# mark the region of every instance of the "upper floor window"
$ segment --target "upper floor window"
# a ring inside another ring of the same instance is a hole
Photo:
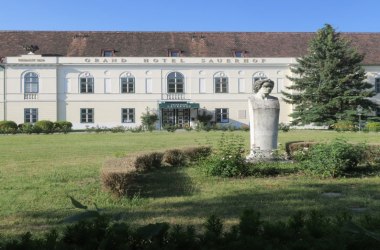
[[[234,57],[245,57],[245,51],[241,50],[235,50],[234,53]]]
[[[214,85],[215,93],[228,93],[228,78],[224,73],[220,72],[221,73],[217,73],[214,77]]]
[[[134,76],[129,73],[125,73],[121,78],[121,93],[135,93],[135,80]]]
[[[102,56],[105,57],[113,57],[115,52],[114,50],[110,49],[106,49],[102,50]]]
[[[168,93],[184,93],[184,77],[181,73],[177,72],[173,72],[168,75],[167,79]]]
[[[376,93],[380,93],[380,78],[375,78],[375,91]]]
[[[25,108],[24,111],[24,123],[34,123],[38,121],[38,109],[36,108]]]
[[[94,93],[94,79],[89,73],[82,74],[84,75],[80,77],[80,93]]]
[[[24,93],[38,93],[39,89],[39,78],[37,74],[33,72],[29,72],[24,75]]]
[[[180,57],[181,55],[181,50],[175,49],[171,49],[173,50],[169,50],[169,56],[172,57]]]

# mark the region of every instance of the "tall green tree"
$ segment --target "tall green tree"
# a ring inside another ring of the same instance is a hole
[[[350,41],[344,39],[331,25],[326,24],[323,28],[317,31],[315,37],[311,40],[308,50],[308,54],[298,59],[296,64],[290,68],[293,76],[286,76],[293,84],[287,88],[290,92],[282,91],[284,102],[295,105],[293,111],[290,115],[293,119],[292,124],[308,124],[314,122],[331,125],[338,120],[353,120],[357,119],[356,112],[357,106],[360,105],[365,109],[376,108],[376,104],[372,102],[369,98],[375,95],[372,85],[366,81],[365,69],[361,66],[364,55],[360,54],[355,48],[351,46]]]

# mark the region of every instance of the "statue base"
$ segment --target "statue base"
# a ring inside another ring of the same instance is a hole
[[[272,161],[277,161],[279,160],[277,156],[276,158],[276,151],[278,150],[262,150],[258,148],[253,148],[255,149],[251,149],[250,155],[246,156],[246,161],[249,162],[255,162]]]

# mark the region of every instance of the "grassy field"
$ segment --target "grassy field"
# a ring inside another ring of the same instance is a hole
[[[125,220],[137,224],[144,224],[161,221],[177,224],[191,224],[198,226],[202,224],[207,216],[213,213],[223,218],[227,224],[234,224],[243,210],[247,208],[252,208],[261,212],[266,219],[284,219],[298,210],[318,209],[333,215],[346,211],[361,216],[367,214],[380,217],[380,175],[357,178],[327,179],[323,180],[296,174],[263,178],[227,179],[205,176],[193,167],[160,170],[144,176],[144,184],[140,193],[131,198],[116,199],[102,189],[99,177],[99,172],[105,159],[134,152],[208,144],[217,142],[222,132],[190,132],[178,131],[174,133],[163,132],[114,134],[110,133],[91,134],[87,133],[79,133],[47,135],[0,135],[0,234],[13,235],[28,231],[39,233],[61,224],[61,220],[80,211],[72,206],[68,196],[72,196],[92,208],[94,203],[108,213],[122,213]],[[327,141],[337,137],[353,142],[380,143],[380,133],[339,133],[331,131],[291,131],[279,134],[279,141],[283,146],[286,142],[303,140],[316,141]],[[249,132],[236,131],[231,133],[241,136],[248,148]],[[339,197],[329,197],[324,193],[338,193]]]

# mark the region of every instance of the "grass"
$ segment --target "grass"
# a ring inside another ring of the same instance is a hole
[[[333,215],[346,211],[351,212],[356,216],[367,214],[380,217],[379,174],[369,177],[333,179],[324,180],[292,174],[269,177],[253,177],[242,179],[227,179],[203,176],[195,167],[166,169],[141,176],[143,185],[138,188],[134,196],[129,198],[116,199],[102,190],[99,178],[99,173],[105,159],[134,152],[183,147],[192,145],[216,143],[222,132],[186,132],[178,131],[174,133],[163,132],[114,134],[110,133],[79,133],[47,135],[0,135],[0,234],[13,235],[28,231],[41,233],[58,225],[62,225],[61,221],[66,217],[80,212],[71,205],[68,195],[93,208],[95,203],[109,214],[122,212],[125,220],[134,224],[144,224],[161,221],[177,224],[192,224],[199,227],[212,212],[223,218],[227,225],[236,223],[241,212],[246,208],[252,208],[261,212],[265,219],[283,219],[299,210],[317,209]],[[339,133],[331,131],[291,131],[287,133],[279,133],[279,142],[283,145],[289,141],[309,140],[316,141],[327,141],[337,137],[342,137],[351,142],[379,143],[379,133]],[[249,133],[237,131],[227,133],[242,135],[248,148]],[[329,192],[340,193],[339,197],[333,198],[322,195]]]

